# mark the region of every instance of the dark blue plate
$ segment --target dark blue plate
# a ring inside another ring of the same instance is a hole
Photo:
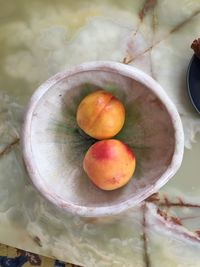
[[[194,54],[189,64],[187,72],[187,83],[188,93],[192,103],[198,113],[200,114],[200,59],[195,55]]]

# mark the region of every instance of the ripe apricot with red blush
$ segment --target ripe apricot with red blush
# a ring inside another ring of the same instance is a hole
[[[110,140],[105,140],[99,141],[92,145],[87,152],[84,158],[83,167],[88,176],[95,185],[100,188],[104,190],[113,190],[121,187],[128,183],[132,176],[135,170],[136,162],[134,154],[128,146],[122,142],[118,140],[112,139],[108,139]]]
[[[86,96],[81,102],[78,107],[76,117],[77,122],[79,126],[85,133],[94,138],[100,140],[106,139],[110,138],[114,136],[120,131],[123,126],[125,118],[125,110],[123,104],[114,96],[110,93],[103,90],[99,90],[92,93]]]

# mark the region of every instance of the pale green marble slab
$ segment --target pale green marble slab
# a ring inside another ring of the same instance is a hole
[[[193,144],[196,135],[200,130],[200,118],[193,110],[187,96],[185,82],[186,71],[192,52],[190,45],[194,38],[200,37],[200,0],[118,1],[80,1],[52,1],[0,0],[0,103],[0,242],[89,267],[153,267],[200,266],[200,240],[199,236],[200,224],[200,191],[199,170],[200,140]],[[152,199],[142,208],[136,208],[116,217],[100,219],[85,219],[63,213],[53,207],[42,198],[30,184],[23,166],[19,144],[19,134],[24,106],[37,86],[51,75],[67,67],[86,61],[99,60],[112,60],[136,66],[152,76],[161,84],[178,108],[184,127],[186,149],[182,167],[175,177]]]

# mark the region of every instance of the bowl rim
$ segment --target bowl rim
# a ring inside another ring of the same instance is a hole
[[[176,173],[180,166],[183,158],[184,148],[184,134],[181,119],[175,106],[163,89],[154,79],[142,71],[134,67],[113,61],[94,61],[83,63],[60,72],[51,77],[39,86],[33,94],[27,106],[24,116],[24,118],[21,130],[21,139],[22,155],[26,170],[33,184],[44,197],[56,206],[75,215],[87,217],[99,217],[119,214],[124,211],[139,204],[144,200],[157,191]],[[115,73],[119,73],[122,75],[135,80],[143,84],[159,98],[166,108],[171,118],[175,133],[175,146],[171,162],[167,169],[153,185],[144,188],[137,197],[134,196],[118,204],[100,207],[91,207],[81,206],[64,200],[60,197],[47,191],[37,170],[37,167],[32,157],[31,138],[31,125],[37,103],[50,88],[65,78],[82,72],[91,71],[107,71]]]

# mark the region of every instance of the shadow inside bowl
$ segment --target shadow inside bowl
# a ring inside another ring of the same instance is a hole
[[[70,76],[61,80],[47,91],[45,95],[37,104],[36,111],[32,121],[32,133],[31,138],[33,155],[40,175],[49,193],[57,196],[66,202],[75,204],[79,206],[94,207],[105,207],[111,205],[115,205],[142,194],[143,188],[151,188],[152,186],[167,169],[171,162],[173,155],[175,144],[175,133],[171,118],[167,110],[164,105],[155,94],[144,85],[132,79],[117,73],[105,71],[87,71],[78,73],[74,76]],[[125,107],[126,113],[126,118],[124,126],[120,133],[115,137],[130,146],[136,157],[137,165],[135,174],[129,183],[122,188],[114,191],[103,191],[95,187],[87,177],[82,168],[82,162],[87,149],[96,141],[85,134],[78,127],[76,121],[76,111],[79,103],[87,94],[100,88],[110,91],[121,100]]]

